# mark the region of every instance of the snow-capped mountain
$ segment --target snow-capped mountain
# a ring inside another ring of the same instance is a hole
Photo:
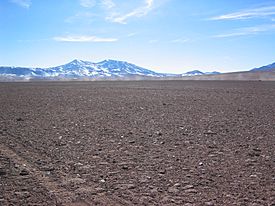
[[[274,63],[264,66],[257,68],[252,69],[251,71],[275,71],[275,61]]]
[[[109,78],[137,76],[156,77],[162,77],[166,75],[158,73],[135,65],[127,62],[112,60],[105,60],[101,62],[95,63],[87,61],[78,60],[74,60],[67,64],[55,67],[45,68],[44,69],[40,68],[34,68],[12,67],[0,67],[0,75],[10,77],[19,77],[27,79],[42,78],[102,78]]]
[[[205,72],[205,73],[198,70],[195,70],[191,71],[181,74],[181,76],[195,76],[206,75],[215,74],[219,74],[221,73],[216,71],[210,72]]]
[[[170,74],[158,73],[151,70],[140,67],[130,63],[124,61],[110,60],[105,60],[97,63],[75,59],[75,60],[66,64],[54,67],[46,68],[35,68],[13,67],[0,67],[0,80],[19,80],[42,79],[56,80],[69,79],[132,79],[155,78],[177,78],[183,76],[193,76],[209,74],[218,74],[218,72],[214,72],[204,73],[198,70],[191,71],[180,75],[176,74]]]

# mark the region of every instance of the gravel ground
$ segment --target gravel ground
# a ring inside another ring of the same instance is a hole
[[[186,206],[199,205],[228,205],[275,206],[275,82],[190,81],[130,81],[128,82],[43,82],[21,83],[0,83],[0,205],[63,205],[74,206],[97,205],[182,205]]]

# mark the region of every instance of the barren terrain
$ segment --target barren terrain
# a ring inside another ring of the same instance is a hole
[[[187,206],[198,205],[232,205],[275,206],[275,82],[187,81],[127,81],[123,82],[50,82],[0,83],[0,205],[65,205],[74,206],[97,205],[183,205]]]

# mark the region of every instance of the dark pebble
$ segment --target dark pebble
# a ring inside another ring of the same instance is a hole
[[[29,173],[26,169],[22,169],[20,173],[18,173],[22,176],[29,175]]]

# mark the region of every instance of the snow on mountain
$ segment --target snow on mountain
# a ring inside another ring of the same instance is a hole
[[[275,61],[274,63],[264,66],[257,68],[252,69],[251,71],[275,71]]]
[[[220,72],[212,71],[214,72],[205,72],[205,73],[198,70],[192,70],[194,71],[190,71],[182,74],[181,76],[196,76],[205,75],[216,74],[220,74]]]

